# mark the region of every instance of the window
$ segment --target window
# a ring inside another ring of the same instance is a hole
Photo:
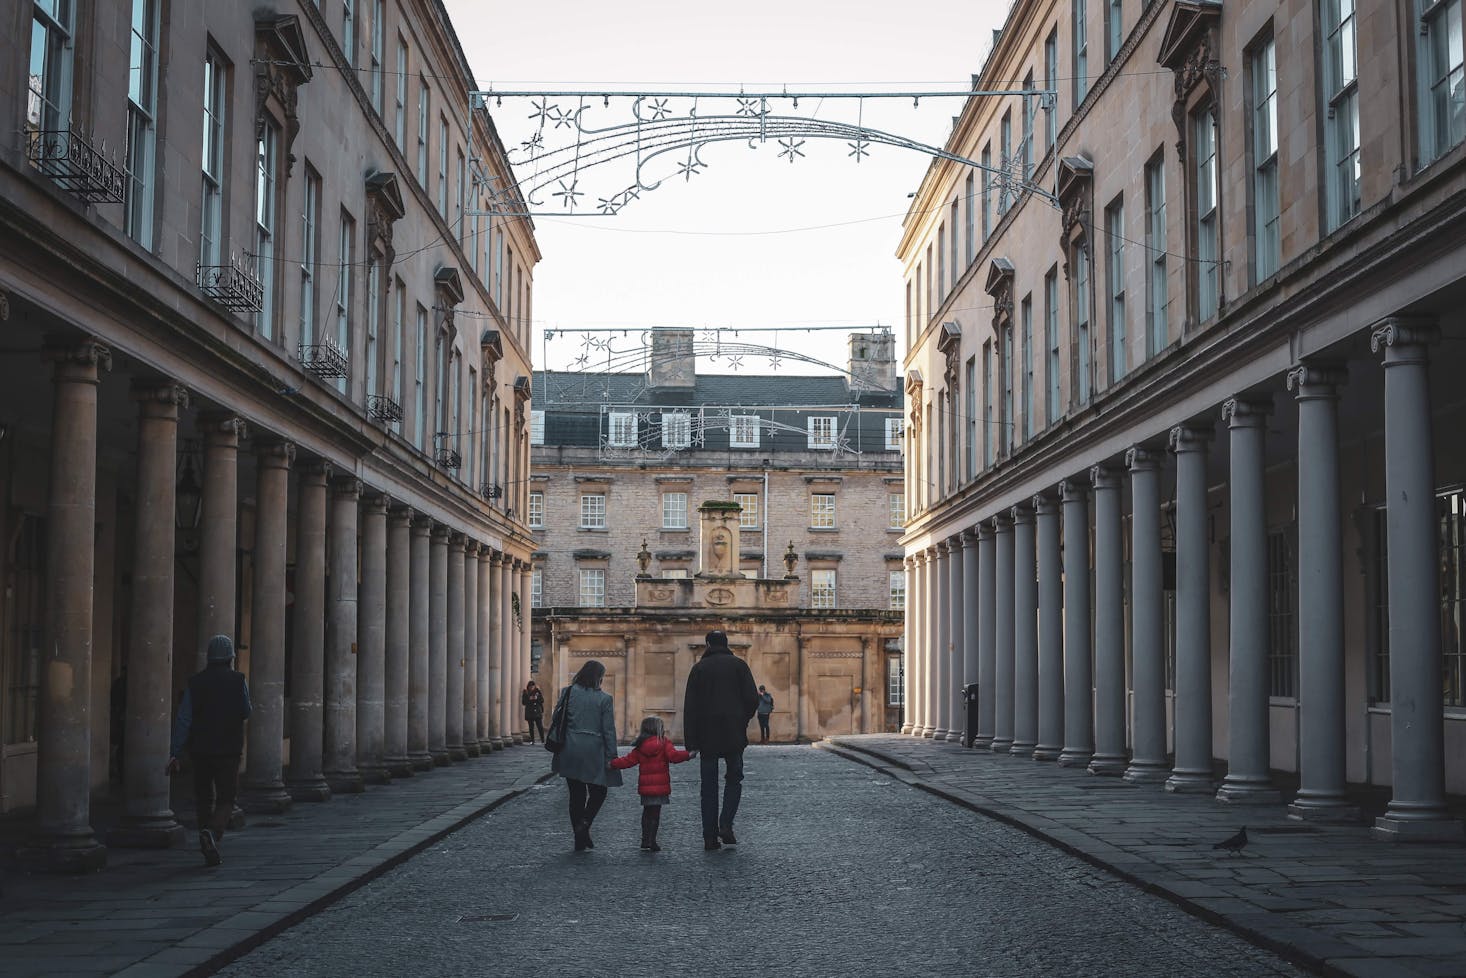
[[[963,424],[964,440],[965,478],[969,481],[977,476],[978,459],[977,430],[978,425],[977,410],[978,389],[975,357],[968,357],[965,366],[965,399]]]
[[[902,656],[893,655],[887,657],[887,679],[888,705],[894,707],[904,707],[904,662]]]
[[[585,493],[580,496],[580,528],[605,529],[607,525],[606,518],[606,496],[601,493]]]
[[[1022,134],[1019,156],[1021,161],[1022,180],[1025,184],[1031,180],[1033,168],[1033,139],[1034,117],[1037,110],[1038,99],[1036,95],[1024,95],[1023,103]],[[1023,86],[1024,92],[1033,92],[1034,88],[1033,74],[1031,70],[1025,75]]]
[[[959,267],[959,201],[955,198],[950,205],[949,236],[949,253],[950,289],[955,289],[960,276]]]
[[[1002,397],[1002,407],[998,435],[1005,455],[1011,455],[1013,449],[1014,433],[1014,376],[1013,327],[1010,319],[1004,325],[1000,338],[1000,359],[1001,379],[999,390]]]
[[[408,83],[408,50],[406,42],[399,36],[397,51],[397,68],[395,88],[395,137],[399,149],[406,151],[405,135],[407,87]]]
[[[389,351],[391,357],[389,395],[401,408],[403,400],[404,334],[406,323],[406,290],[402,279],[398,277],[395,284],[396,302]]]
[[[1057,422],[1060,412],[1060,342],[1059,337],[1057,268],[1051,268],[1044,278],[1045,322],[1044,329],[1047,354],[1046,373],[1045,424],[1051,426]]]
[[[984,342],[982,349],[983,389],[982,420],[982,434],[984,467],[988,468],[993,465],[995,453],[995,439],[993,435],[993,410],[994,404],[993,381],[993,345],[990,340]]]
[[[939,224],[936,236],[936,294],[933,309],[937,308],[941,303],[941,299],[945,296],[947,288],[946,281],[946,260],[944,248],[945,233],[945,224]]]
[[[305,185],[303,207],[301,216],[300,271],[300,342],[309,345],[316,344],[316,299],[315,284],[320,215],[321,177],[307,164],[305,172]]]
[[[543,607],[543,577],[542,568],[536,567],[532,569],[531,586],[531,607],[535,608]]]
[[[275,339],[274,252],[274,239],[277,210],[277,165],[279,128],[271,121],[267,121],[257,144],[255,260],[257,264],[257,272],[263,291],[262,303],[256,319],[256,328],[264,339]]]
[[[1297,695],[1298,667],[1296,613],[1297,589],[1289,532],[1285,531],[1269,532],[1267,541],[1269,645],[1268,651],[1270,695],[1274,697],[1293,697]]]
[[[612,411],[609,415],[609,432],[608,443],[610,447],[630,448],[638,446],[637,418],[634,412]]]
[[[581,568],[579,572],[580,579],[579,598],[579,605],[585,607],[605,607],[605,570],[600,568],[592,569]]]
[[[127,178],[124,211],[125,231],[145,249],[151,249],[153,237],[153,200],[155,177],[156,96],[158,29],[158,13],[156,0],[132,0],[125,168]]]
[[[417,158],[416,176],[420,184],[426,189],[428,182],[428,150],[430,103],[430,89],[425,80],[420,79],[420,85],[418,109]]]
[[[906,503],[905,494],[901,492],[888,492],[888,526],[892,528],[899,528],[904,527],[906,520]]]
[[[350,350],[350,319],[354,282],[354,220],[343,211],[340,218],[338,249],[338,272],[335,297],[336,303],[336,342],[341,351]],[[337,379],[338,389],[345,393],[347,385],[347,377]]]
[[[933,246],[928,244],[926,250],[926,279],[925,284],[927,313],[929,317],[934,315],[939,305],[933,274]],[[937,257],[940,258],[940,244],[938,240]],[[940,281],[940,272],[938,272],[937,281]]]
[[[1087,0],[1072,0],[1072,16],[1073,38],[1072,65],[1073,107],[1076,114],[1088,91],[1087,60]]]
[[[761,525],[760,496],[756,493],[735,493],[732,500],[742,507],[739,518],[739,529],[758,529]]]
[[[1466,50],[1463,46],[1463,19],[1462,0],[1420,0],[1421,61],[1423,70],[1421,102],[1424,110],[1420,122],[1422,164],[1434,159],[1466,137]],[[1332,60],[1327,67],[1331,92],[1347,88],[1354,127],[1353,137],[1354,162],[1351,168],[1357,193],[1357,92],[1355,84],[1355,61],[1354,0],[1325,0],[1325,27],[1329,34],[1329,49]],[[1342,152],[1337,158],[1341,164],[1347,161]]]
[[[662,496],[662,529],[684,530],[688,528],[688,494],[684,492],[664,492]]]
[[[1193,118],[1193,157],[1195,161],[1196,212],[1195,225],[1197,268],[1197,320],[1207,320],[1217,313],[1219,304],[1219,216],[1216,147],[1215,106],[1206,109]]]
[[[884,446],[887,451],[898,451],[902,450],[903,419],[899,417],[887,417],[884,426],[885,431]]]
[[[807,419],[807,448],[835,448],[835,418],[831,416],[816,416]]]
[[[386,14],[386,0],[372,0],[371,7],[371,107],[381,114],[381,95],[383,95],[383,78],[381,78],[381,64],[387,56],[387,43],[383,19]]]
[[[1033,437],[1035,424],[1033,400],[1034,377],[1032,298],[1031,292],[1023,298],[1020,307],[1020,316],[1023,365],[1022,371],[1023,381],[1023,400],[1024,436],[1025,442]]]
[[[415,416],[415,444],[421,450],[425,451],[428,413],[428,397],[426,381],[427,359],[429,340],[427,314],[425,309],[420,303],[417,307],[417,328],[415,370],[416,405]]]
[[[1360,210],[1360,175],[1355,0],[1323,0],[1321,12],[1325,37],[1323,75],[1325,105],[1325,197],[1328,208],[1324,224],[1329,232],[1351,219]],[[1429,28],[1432,42],[1426,45],[1432,111],[1427,115],[1437,126],[1421,123],[1422,136],[1430,129],[1433,135],[1440,136],[1439,124],[1450,130],[1449,116],[1454,115],[1456,134],[1422,152],[1422,157],[1432,158],[1462,137],[1461,115],[1462,95],[1460,0],[1433,3],[1431,10],[1445,12],[1439,20],[1427,19],[1427,25],[1444,26],[1450,16],[1454,55],[1446,55],[1446,36]],[[1444,75],[1435,74],[1445,63]],[[1454,102],[1454,113],[1446,107]]]
[[[1046,152],[1052,151],[1056,143],[1058,130],[1056,111],[1056,101],[1058,84],[1057,49],[1057,27],[1050,32],[1044,44],[1044,87],[1049,93],[1045,107],[1045,144]]]
[[[343,17],[342,26],[342,48],[346,65],[351,66],[355,64],[355,35],[354,0],[342,0]]]
[[[1070,359],[1075,365],[1075,402],[1081,405],[1089,402],[1091,394],[1091,260],[1087,243],[1080,243],[1074,247],[1075,322],[1072,338],[1074,356]]]
[[[836,571],[831,569],[815,569],[810,571],[811,593],[811,608],[818,609],[833,609],[837,607],[836,583]]]
[[[664,448],[677,449],[688,448],[691,444],[691,413],[682,411],[663,411],[661,415],[661,426],[662,444]]]
[[[964,195],[965,199],[965,224],[966,264],[971,264],[976,255],[975,224],[975,175],[969,172],[966,178]]]
[[[991,154],[990,145],[984,145],[981,156],[981,166],[983,177],[981,209],[982,213],[981,227],[982,239],[985,243],[991,234],[991,193],[994,180],[991,162]]]
[[[447,216],[448,145],[448,126],[445,116],[440,115],[440,121],[438,147],[437,190],[436,200],[439,213],[445,220]]]
[[[730,433],[730,447],[737,448],[758,448],[760,444],[760,422],[758,416],[752,415],[732,415],[730,419],[729,427]]]
[[[888,604],[889,610],[898,611],[905,611],[906,582],[904,570],[889,570],[888,575],[888,590],[889,600]]]
[[[1002,173],[999,195],[998,213],[1000,217],[1005,214],[1011,205],[1013,194],[1012,182],[1014,159],[1012,152],[1012,133],[1011,110],[1004,112],[1000,124],[1000,165]]]
[[[372,255],[367,267],[367,312],[364,350],[365,364],[365,375],[364,392],[366,396],[381,394],[378,362],[380,351],[378,346],[382,314],[380,293],[385,259]]]
[[[1113,384],[1124,377],[1128,367],[1124,255],[1125,232],[1123,202],[1119,197],[1105,209],[1105,220],[1110,341],[1110,379]]]
[[[1115,60],[1118,55],[1124,40],[1123,17],[1123,5],[1122,0],[1108,0],[1106,10],[1106,50],[1105,55],[1107,64]]]
[[[544,494],[540,491],[530,491],[528,502],[528,527],[533,528],[544,528]]]
[[[1145,244],[1147,255],[1147,356],[1152,357],[1160,353],[1168,343],[1168,325],[1167,321],[1168,291],[1166,237],[1166,206],[1163,150],[1146,165],[1145,174],[1147,222]]]
[[[465,158],[461,150],[456,150],[456,194],[454,202],[455,212],[454,228],[461,247],[471,255],[472,249],[467,247],[467,223],[465,219],[466,165]]]
[[[1466,490],[1455,489],[1437,497],[1437,518],[1441,575],[1441,614],[1443,699],[1446,707],[1466,707]]]
[[[545,411],[541,410],[531,410],[530,445],[545,445]]]
[[[67,129],[70,125],[70,111],[73,47],[72,43],[73,13],[71,0],[36,0],[33,9],[27,103],[27,126],[28,130],[55,131]]]
[[[225,95],[224,90],[225,80],[223,67],[213,53],[209,51],[204,60],[203,109],[202,188],[199,264],[206,267],[222,265],[222,190]]]
[[[836,499],[834,494],[826,493],[814,493],[810,495],[811,515],[810,527],[816,529],[832,529],[836,527]]]
[[[1252,184],[1254,235],[1253,272],[1255,282],[1263,281],[1277,272],[1280,262],[1279,220],[1280,216],[1277,128],[1277,80],[1275,42],[1271,38],[1252,52],[1249,65],[1253,123],[1251,127],[1253,177]]]

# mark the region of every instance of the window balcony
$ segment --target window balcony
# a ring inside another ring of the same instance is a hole
[[[388,424],[402,421],[405,415],[402,406],[388,395],[369,395],[366,404],[368,417],[372,420]]]
[[[92,203],[122,203],[125,199],[125,176],[121,168],[105,157],[105,147],[98,149],[85,137],[73,129],[59,130],[27,129],[27,160],[64,190],[85,201]]]
[[[205,265],[201,263],[196,266],[197,283],[202,293],[208,298],[226,308],[239,313],[251,313],[259,311],[263,306],[264,288],[260,278],[232,257],[228,265]]]
[[[303,370],[322,380],[340,379],[348,377],[348,358],[346,352],[333,341],[328,340],[318,344],[301,344],[298,349],[298,358]]]

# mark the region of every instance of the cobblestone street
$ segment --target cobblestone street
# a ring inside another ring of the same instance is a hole
[[[1289,964],[1057,849],[834,754],[803,746],[750,749],[738,847],[704,854],[697,818],[696,764],[675,767],[673,805],[664,815],[660,854],[641,853],[634,788],[613,789],[596,825],[594,852],[575,854],[565,822],[565,788],[558,780],[531,789],[235,962],[222,973],[239,976],[426,974],[525,975],[1128,975],[1298,975]]]

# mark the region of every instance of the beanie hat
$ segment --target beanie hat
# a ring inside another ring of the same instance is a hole
[[[216,635],[209,640],[206,659],[208,663],[225,662],[232,661],[235,655],[232,641],[227,635]]]
[[[720,630],[713,630],[707,633],[705,640],[706,646],[710,649],[716,648],[726,650],[729,648],[727,639],[725,633]]]

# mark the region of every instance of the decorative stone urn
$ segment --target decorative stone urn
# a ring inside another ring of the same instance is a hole
[[[736,502],[717,500],[704,501],[698,510],[700,519],[699,563],[697,578],[743,578],[739,564],[740,547],[739,520],[742,509]]]

